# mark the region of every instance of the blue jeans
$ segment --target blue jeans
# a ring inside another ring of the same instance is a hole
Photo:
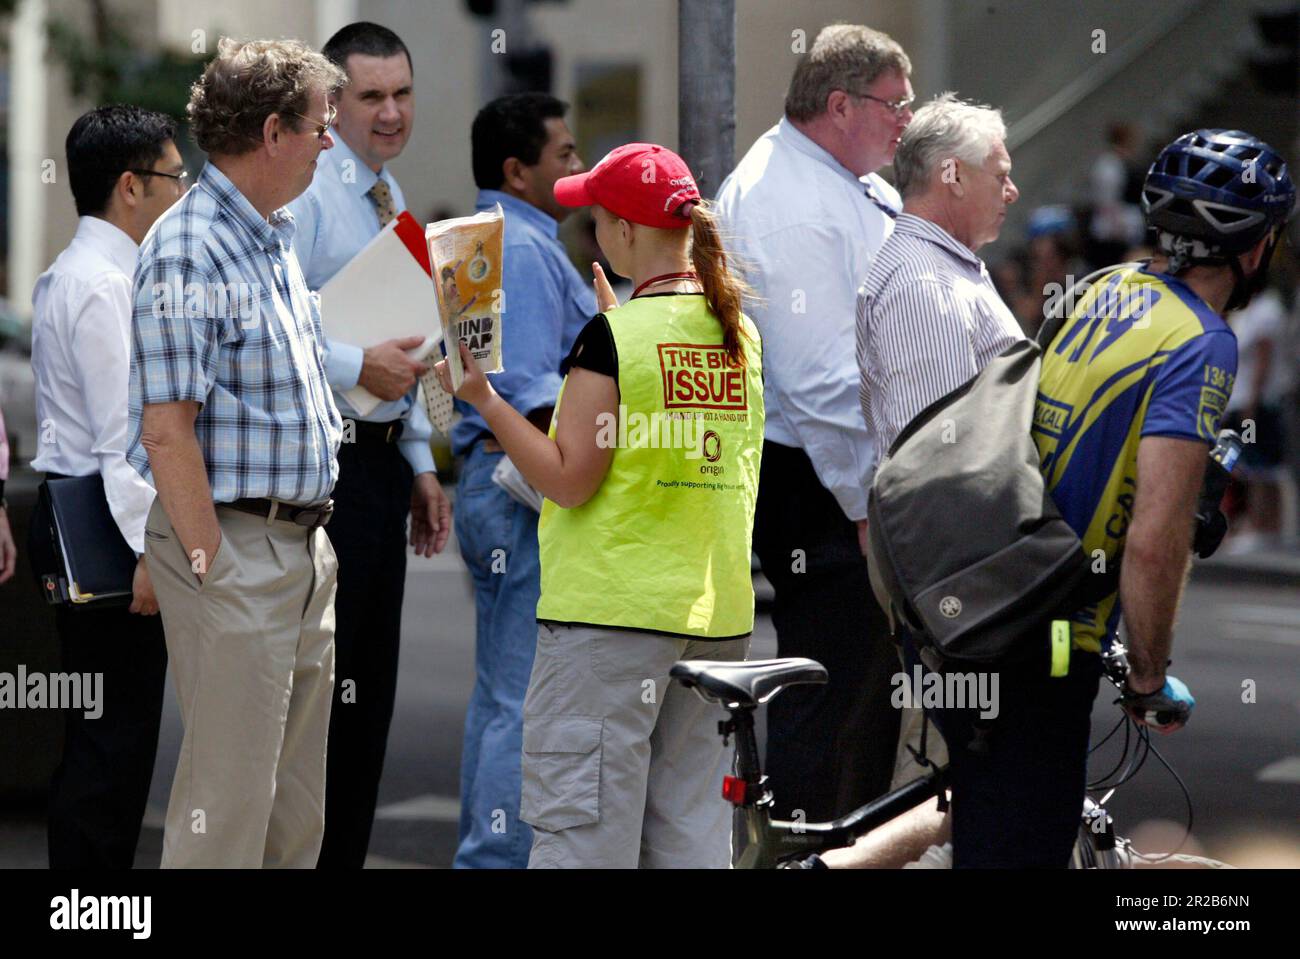
[[[536,607],[541,592],[537,532],[538,514],[514,500],[490,479],[503,454],[485,452],[477,441],[465,459],[458,488],[455,526],[461,552],[474,581],[476,605],[476,681],[466,715],[461,769],[459,843],[453,868],[526,868],[532,841],[531,827],[519,820],[523,710],[537,639]]]

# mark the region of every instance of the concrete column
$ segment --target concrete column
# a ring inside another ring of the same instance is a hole
[[[62,157],[46,157],[47,73],[45,63],[46,44],[45,40],[46,0],[23,0],[14,17],[10,29],[9,48],[11,60],[10,88],[11,96],[8,152],[9,168],[8,297],[21,314],[29,312],[32,289],[43,268],[47,191],[57,188],[67,173]],[[53,165],[42,166],[45,160],[55,160]],[[58,181],[50,182],[49,175],[57,175]]]

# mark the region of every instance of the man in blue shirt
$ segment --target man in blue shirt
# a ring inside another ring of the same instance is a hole
[[[536,608],[540,593],[536,512],[513,499],[491,478],[504,453],[473,407],[456,401],[463,417],[452,431],[453,451],[464,458],[458,490],[456,534],[476,588],[476,681],[466,718],[461,777],[460,845],[454,861],[455,867],[526,867],[531,846],[531,829],[518,818],[521,786],[522,706],[532,667],[536,638]],[[505,214],[502,327],[504,372],[492,376],[497,393],[540,428],[547,429],[561,382],[560,364],[584,324],[598,311],[593,291],[572,266],[558,237],[558,224],[569,212],[554,200],[553,182],[584,169],[564,119],[568,105],[543,93],[527,93],[495,99],[480,111],[472,126],[472,158],[480,211],[500,202]]]
[[[326,374],[345,425],[329,535],[339,560],[339,583],[335,603],[336,674],[329,735],[325,833],[319,867],[362,868],[367,853],[395,697],[405,576],[408,503],[411,516],[410,540],[417,554],[429,556],[442,549],[450,533],[450,505],[439,484],[429,443],[432,431],[423,403],[417,401],[417,375],[427,368],[402,352],[423,340],[416,334],[405,340],[391,340],[367,349],[327,339]],[[322,157],[310,188],[289,207],[298,224],[295,246],[309,289],[318,290],[406,206],[401,189],[385,165],[402,151],[410,135],[414,112],[411,61],[406,47],[395,33],[375,23],[359,22],[343,27],[324,45],[323,54],[348,74],[349,82],[336,96],[335,148]],[[343,396],[359,383],[383,401],[364,417]]]

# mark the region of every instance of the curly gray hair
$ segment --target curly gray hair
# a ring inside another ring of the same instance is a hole
[[[219,40],[216,56],[208,63],[201,78],[193,83],[187,111],[192,134],[198,146],[208,154],[240,155],[252,151],[261,140],[263,123],[271,113],[285,114],[285,122],[296,132],[303,121],[292,114],[306,114],[311,97],[319,92],[334,93],[348,81],[343,70],[299,40],[236,40],[225,36]]]

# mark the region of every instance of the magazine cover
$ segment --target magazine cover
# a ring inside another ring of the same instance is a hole
[[[435,288],[453,386],[458,389],[464,379],[459,352],[453,345],[458,341],[465,341],[482,371],[492,373],[502,371],[501,313],[502,309],[502,257],[504,214],[498,203],[493,209],[470,216],[444,220],[426,226],[426,235],[435,281]]]

